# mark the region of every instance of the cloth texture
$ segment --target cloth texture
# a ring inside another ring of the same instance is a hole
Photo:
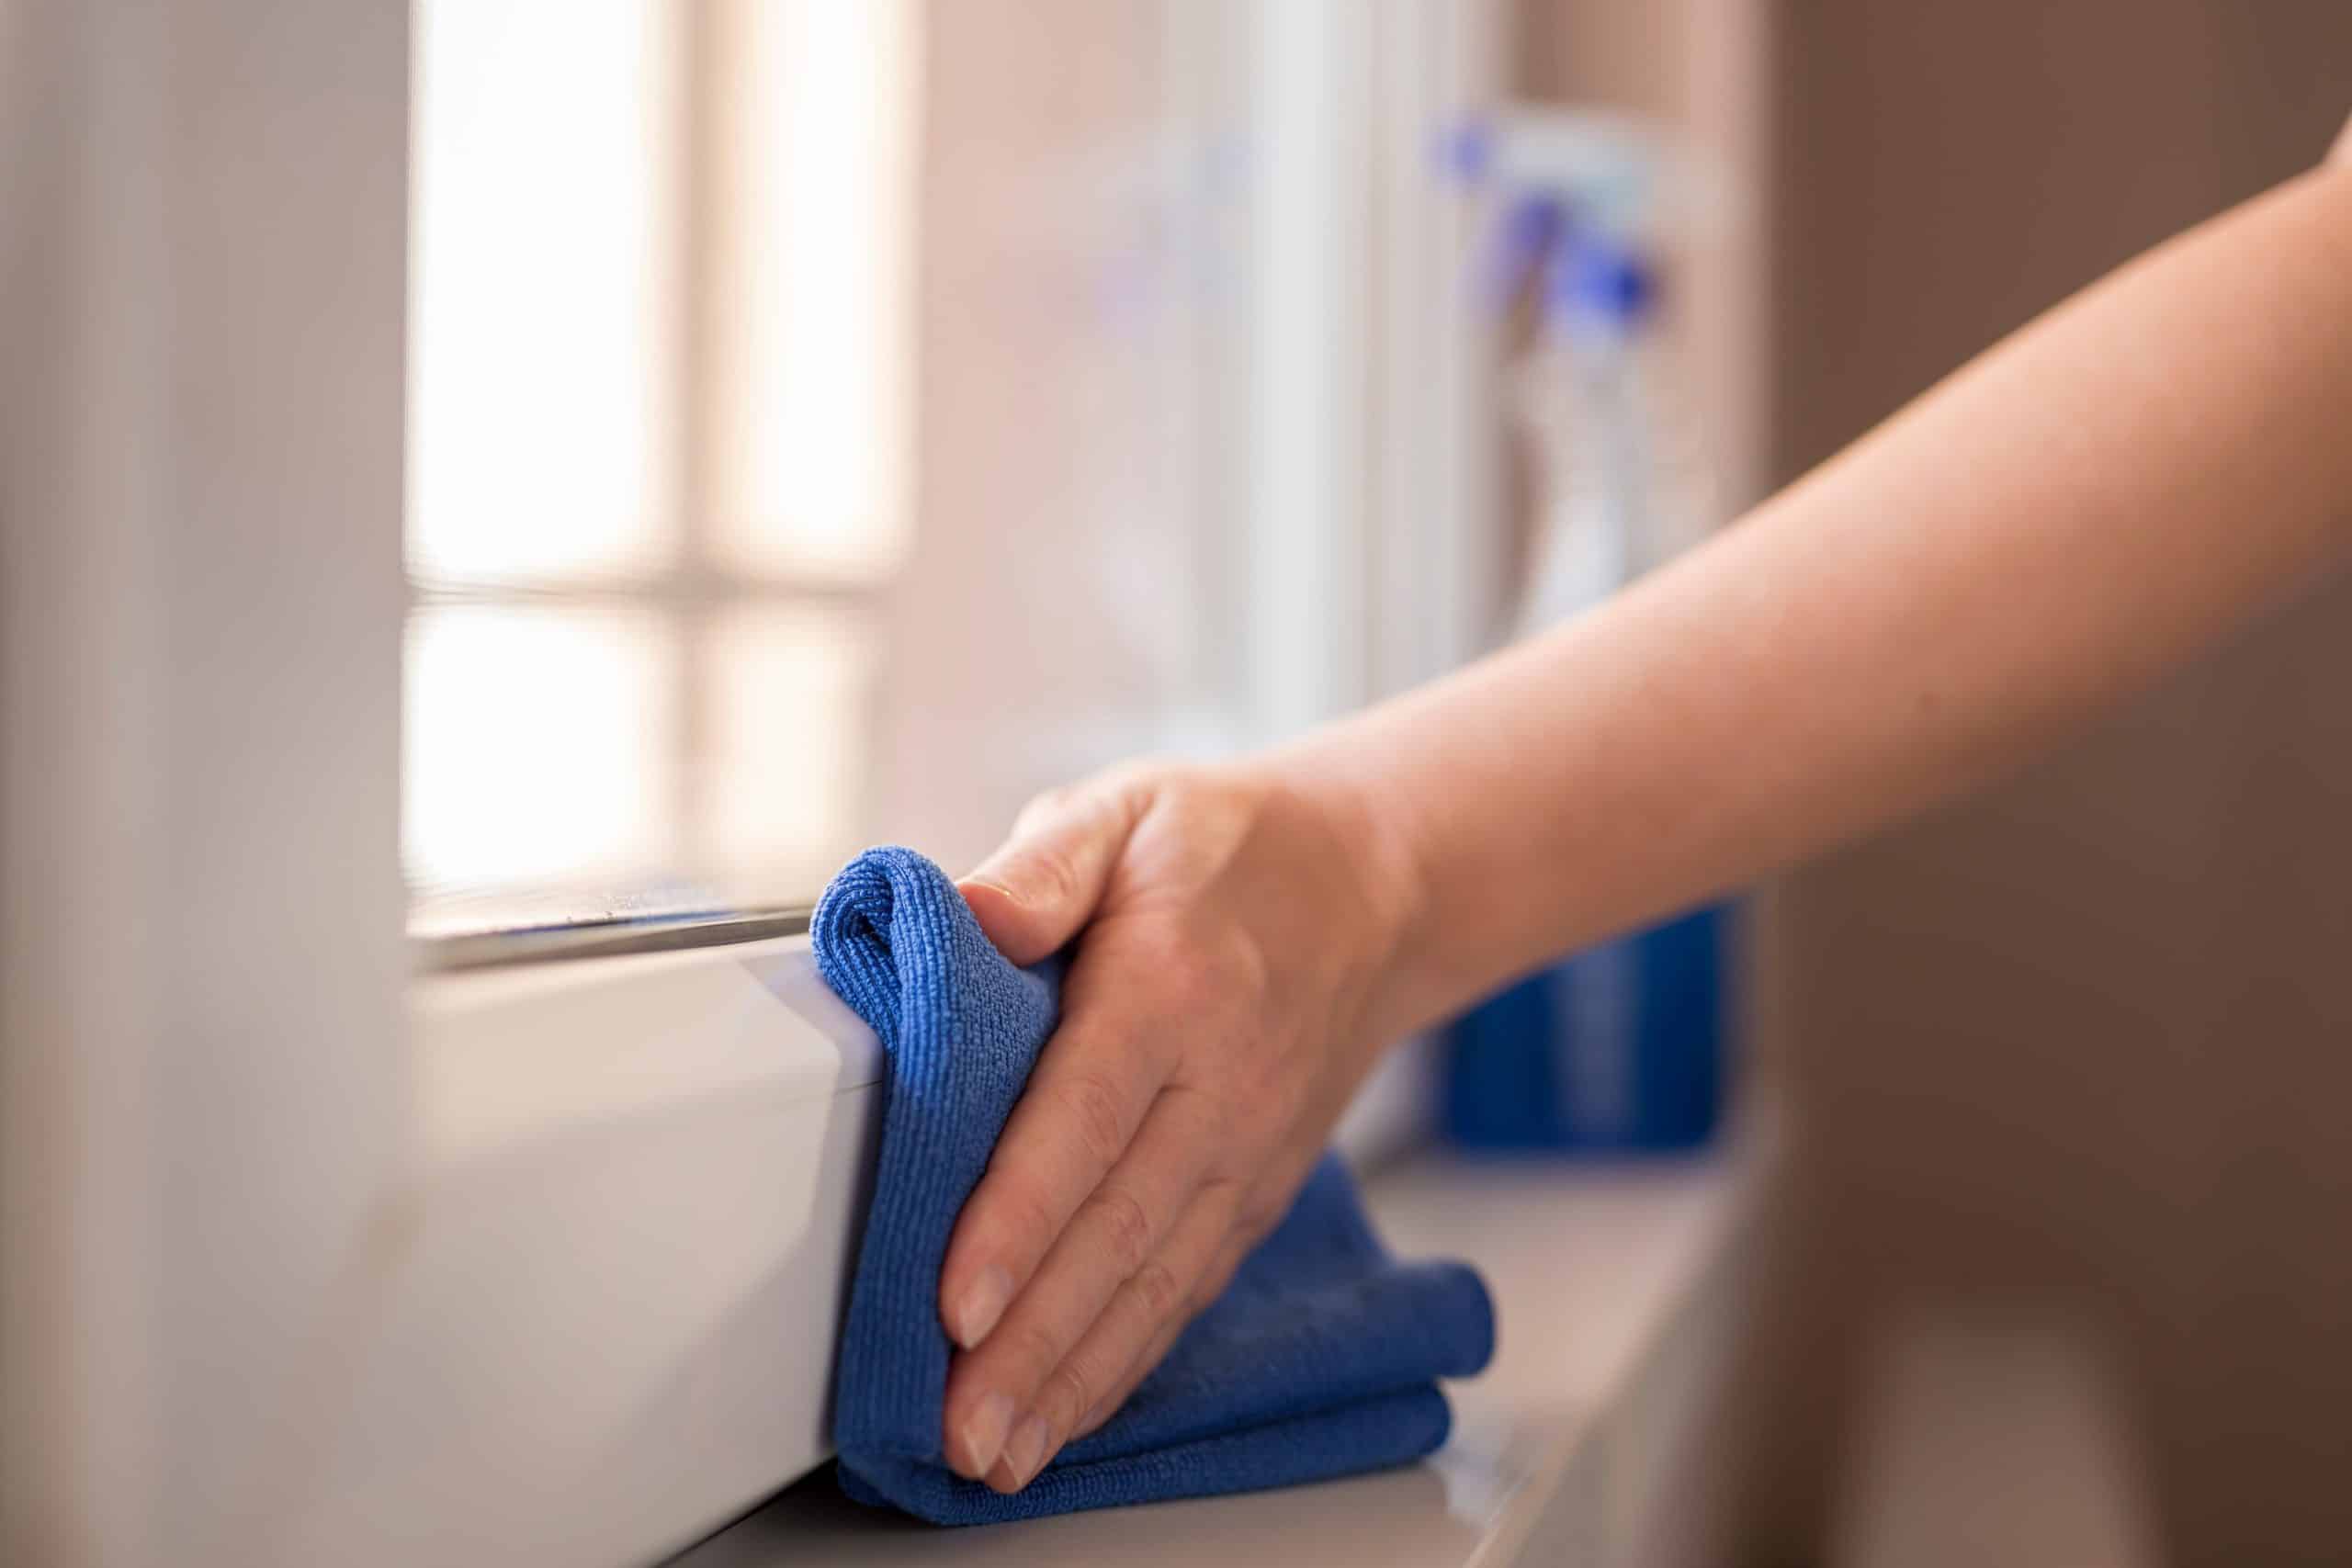
[[[822,977],[879,1035],[888,1056],[881,1141],[872,1205],[854,1273],[835,1388],[834,1436],[842,1486],[854,1498],[945,1525],[975,1524],[1303,1483],[1408,1462],[1442,1443],[1451,1416],[1434,1379],[1478,1371],[1493,1351],[1493,1309],[1482,1282],[1465,1265],[1392,1261],[1369,1226],[1347,1170],[1327,1154],[1282,1222],[1110,1422],[1063,1450],[1022,1493],[1005,1496],[954,1474],[942,1457],[943,1404],[951,1350],[937,1308],[939,1274],[950,1234],[1057,1018],[1058,963],[1019,970],[996,953],[949,878],[911,850],[869,850],[837,875],[816,909],[812,940]]]

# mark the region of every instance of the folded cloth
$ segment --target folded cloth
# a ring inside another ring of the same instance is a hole
[[[1479,1278],[1459,1263],[1395,1263],[1371,1231],[1345,1168],[1327,1155],[1282,1223],[1243,1263],[1227,1292],[1192,1324],[1119,1412],[1093,1434],[1069,1445],[1023,1491],[1008,1496],[955,1475],[943,1460],[943,1404],[951,1348],[936,1308],[941,1265],[957,1213],[975,1186],[1057,1013],[1058,966],[1016,969],[992,948],[952,883],[925,858],[901,848],[864,853],[828,887],[813,919],[814,947],[823,978],[877,1032],[889,1059],[873,1202],[854,1274],[835,1389],[834,1436],[842,1485],[852,1497],[944,1524],[987,1523],[1102,1506],[1280,1486],[1407,1462],[1437,1448],[1448,1432],[1449,1409],[1432,1380],[1478,1371],[1493,1349],[1492,1307]]]

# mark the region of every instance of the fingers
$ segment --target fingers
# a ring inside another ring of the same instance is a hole
[[[1194,1290],[1230,1231],[1238,1186],[1224,1184],[1201,1190],[1172,1230],[1160,1251],[1118,1286],[1102,1311],[1048,1373],[1001,1454],[987,1472],[988,1484],[1001,1492],[1018,1491],[1035,1476],[1075,1432],[1082,1416],[1120,1385],[1148,1347],[1158,1343],[1154,1364],[1189,1318]]]
[[[1184,1279],[1171,1279],[1163,1254],[1177,1223],[1192,1207],[1215,1147],[1197,1095],[1162,1095],[1127,1153],[1076,1207],[1027,1281],[1015,1288],[1009,1311],[956,1361],[950,1374],[945,1410],[945,1451],[954,1467],[974,1478],[987,1475],[1000,1458],[1021,1459],[1023,1422],[1031,1416],[1047,1380],[1081,1342],[1124,1287],[1133,1284],[1148,1303],[1160,1303],[1153,1322],[1173,1308],[1212,1251],[1204,1248]],[[1047,1429],[1055,1446],[1064,1439],[1084,1405],[1074,1402]],[[1097,1388],[1118,1373],[1148,1330],[1136,1332],[1121,1358],[1095,1376]],[[991,1280],[985,1269],[976,1278]]]
[[[1015,964],[1035,964],[1065,945],[1094,913],[1141,809],[1142,792],[1124,784],[1105,784],[1043,795],[1023,811],[1011,840],[958,885],[988,938]]]
[[[1125,1404],[1125,1401],[1166,1357],[1185,1328],[1221,1296],[1253,1242],[1253,1237],[1231,1230],[1231,1211],[1227,1209],[1227,1231],[1208,1266],[1199,1276],[1180,1310],[1167,1316],[1111,1385],[1094,1394],[1085,1412],[1071,1429],[1069,1440],[1074,1441],[1095,1431]]]
[[[1244,1260],[1272,1230],[1288,1209],[1306,1174],[1319,1156],[1319,1148],[1310,1145],[1278,1157],[1272,1166],[1227,1213],[1224,1236],[1209,1265],[1199,1276],[1182,1310],[1165,1322],[1107,1391],[1098,1394],[1070,1431],[1072,1439],[1091,1434],[1109,1419],[1166,1356],[1185,1326],[1222,1297]]]
[[[1164,1324],[1106,1392],[1098,1393],[1072,1429],[1072,1438],[1091,1433],[1115,1414],[1133,1392],[1163,1359],[1184,1327],[1223,1296],[1242,1263],[1278,1224],[1319,1154],[1319,1145],[1309,1145],[1277,1155],[1271,1167],[1226,1208],[1223,1235],[1207,1267],[1197,1277],[1183,1308]]]
[[[992,1154],[987,1169],[958,1218],[942,1267],[940,1302],[942,1323],[956,1344],[967,1350],[978,1347],[1035,1273],[1082,1203],[1125,1153],[1169,1076],[1172,1047],[1153,1047],[1154,1029],[1120,1001],[1090,996],[1091,957],[1076,965],[1065,988],[1067,1010],[1063,1025],[1049,1041]]]
[[[1170,1316],[1109,1389],[1095,1398],[1071,1431],[1069,1441],[1076,1441],[1092,1434],[1117,1412],[1152,1370],[1165,1358],[1184,1328],[1207,1304],[1198,1299],[1188,1301],[1183,1311]]]

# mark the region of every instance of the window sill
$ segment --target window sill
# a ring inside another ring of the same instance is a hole
[[[948,1550],[961,1562],[1151,1561],[1127,1514],[1088,1515],[976,1532],[931,1532],[842,1503],[828,1472],[775,1491],[825,1461],[831,1361],[878,1128],[879,1044],[819,981],[804,936],[742,945],[422,976],[413,987],[412,1148],[332,1324],[308,1472],[294,1479],[290,1548],[302,1560],[354,1562],[481,1560],[562,1568],[656,1558],[740,1516],[679,1562],[700,1568],[815,1560],[890,1564]],[[1350,1558],[1428,1563],[1510,1562],[1521,1544],[1589,1522],[1592,1466],[1621,1435],[1648,1431],[1672,1327],[1705,1292],[1755,1163],[1746,1153],[1627,1171],[1467,1163],[1422,1152],[1381,1164],[1382,1152],[1412,1134],[1413,1080],[1428,1065],[1408,1052],[1345,1134],[1379,1224],[1399,1252],[1467,1257],[1487,1274],[1501,1317],[1500,1352],[1487,1374],[1454,1387],[1456,1435],[1423,1465],[1329,1485],[1169,1506],[1150,1517],[1182,1528],[1184,1562],[1211,1539],[1247,1560]]]
[[[826,1405],[833,1348],[872,1157],[882,1064],[878,1043],[818,979],[805,936],[743,944],[421,975],[411,987],[409,1145],[329,1320],[304,1473],[288,1478],[288,1560],[355,1563],[480,1561],[561,1568],[648,1560],[674,1550],[827,1458]]]
[[[1500,1328],[1497,1361],[1482,1377],[1450,1386],[1456,1428],[1445,1447],[1419,1466],[1325,1484],[954,1531],[933,1529],[847,1503],[828,1472],[811,1476],[673,1562],[672,1568],[768,1568],[810,1561],[878,1568],[951,1560],[960,1567],[1052,1564],[1343,1562],[1359,1564],[1494,1565],[1522,1561],[1604,1561],[1633,1534],[1666,1469],[1671,1436],[1694,1405],[1710,1336],[1721,1337],[1724,1271],[1759,1160],[1752,1143],[1702,1160],[1628,1169],[1489,1164],[1424,1152],[1374,1177],[1366,1190],[1376,1219],[1398,1252],[1465,1256],[1485,1272],[1497,1300]]]

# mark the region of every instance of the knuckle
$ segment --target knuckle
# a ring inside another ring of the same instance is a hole
[[[1090,1404],[1081,1421],[1081,1430],[1090,1431],[1100,1427],[1132,1394],[1146,1373],[1132,1368],[1125,1371]]]
[[[1131,1277],[1144,1268],[1152,1252],[1153,1228],[1148,1215],[1140,1201],[1125,1188],[1106,1185],[1088,1201],[1102,1234],[1104,1248],[1123,1277]]]
[[[1017,1241],[1021,1250],[1039,1256],[1050,1246],[1059,1228],[1059,1214],[1045,1190],[1035,1182],[1024,1181],[1008,1186],[997,1194],[1002,1229]]]
[[[1216,1168],[1203,1181],[1196,1196],[1196,1202],[1209,1206],[1211,1212],[1225,1214],[1227,1232],[1237,1224],[1246,1194],[1244,1183],[1239,1175]]]
[[[1240,1174],[1253,1166],[1251,1139],[1248,1137],[1249,1110],[1233,1094],[1204,1089],[1173,1089],[1162,1092],[1180,1108],[1189,1139],[1204,1156],[1202,1180],[1193,1201],[1216,1203],[1229,1214],[1238,1204]]]
[[[1172,922],[1137,936],[1131,966],[1137,975],[1149,976],[1148,995],[1153,1014],[1165,1024],[1180,1024],[1202,1044],[1217,1044],[1228,1032],[1227,1022],[1241,1012],[1240,1000],[1223,978],[1216,959],[1192,932]]]
[[[1098,1381],[1091,1375],[1081,1358],[1073,1357],[1059,1365],[1047,1379],[1037,1402],[1038,1406],[1053,1414],[1049,1420],[1057,1431],[1065,1432],[1092,1406]]]
[[[1158,983],[1172,1009],[1195,1021],[1215,1021],[1215,1041],[1227,1055],[1254,1059],[1267,1013],[1266,966],[1254,943],[1221,938],[1204,939],[1195,932],[1172,930],[1159,942],[1154,953]]]
[[[1181,1281],[1165,1263],[1155,1259],[1137,1269],[1131,1282],[1139,1304],[1148,1320],[1156,1325],[1178,1310],[1184,1295]]]
[[[1203,1117],[1203,1138],[1212,1149],[1238,1152],[1246,1145],[1255,1146],[1257,1111],[1250,1101],[1234,1093],[1204,1095],[1198,1113]]]
[[[1024,1376],[1024,1381],[1034,1385],[1062,1360],[1066,1347],[1062,1337],[1050,1327],[1042,1324],[1031,1323],[1021,1325],[1012,1331],[1008,1348],[1010,1358]]]
[[[1052,844],[1039,844],[1023,851],[1022,881],[1027,893],[1038,901],[1050,906],[1062,906],[1077,896],[1080,889],[1079,874],[1067,852]]]
[[[1106,1167],[1123,1152],[1127,1141],[1126,1120],[1122,1094],[1105,1078],[1092,1074],[1077,1074],[1067,1078],[1057,1089],[1057,1105],[1074,1132],[1085,1154],[1099,1165]]]

